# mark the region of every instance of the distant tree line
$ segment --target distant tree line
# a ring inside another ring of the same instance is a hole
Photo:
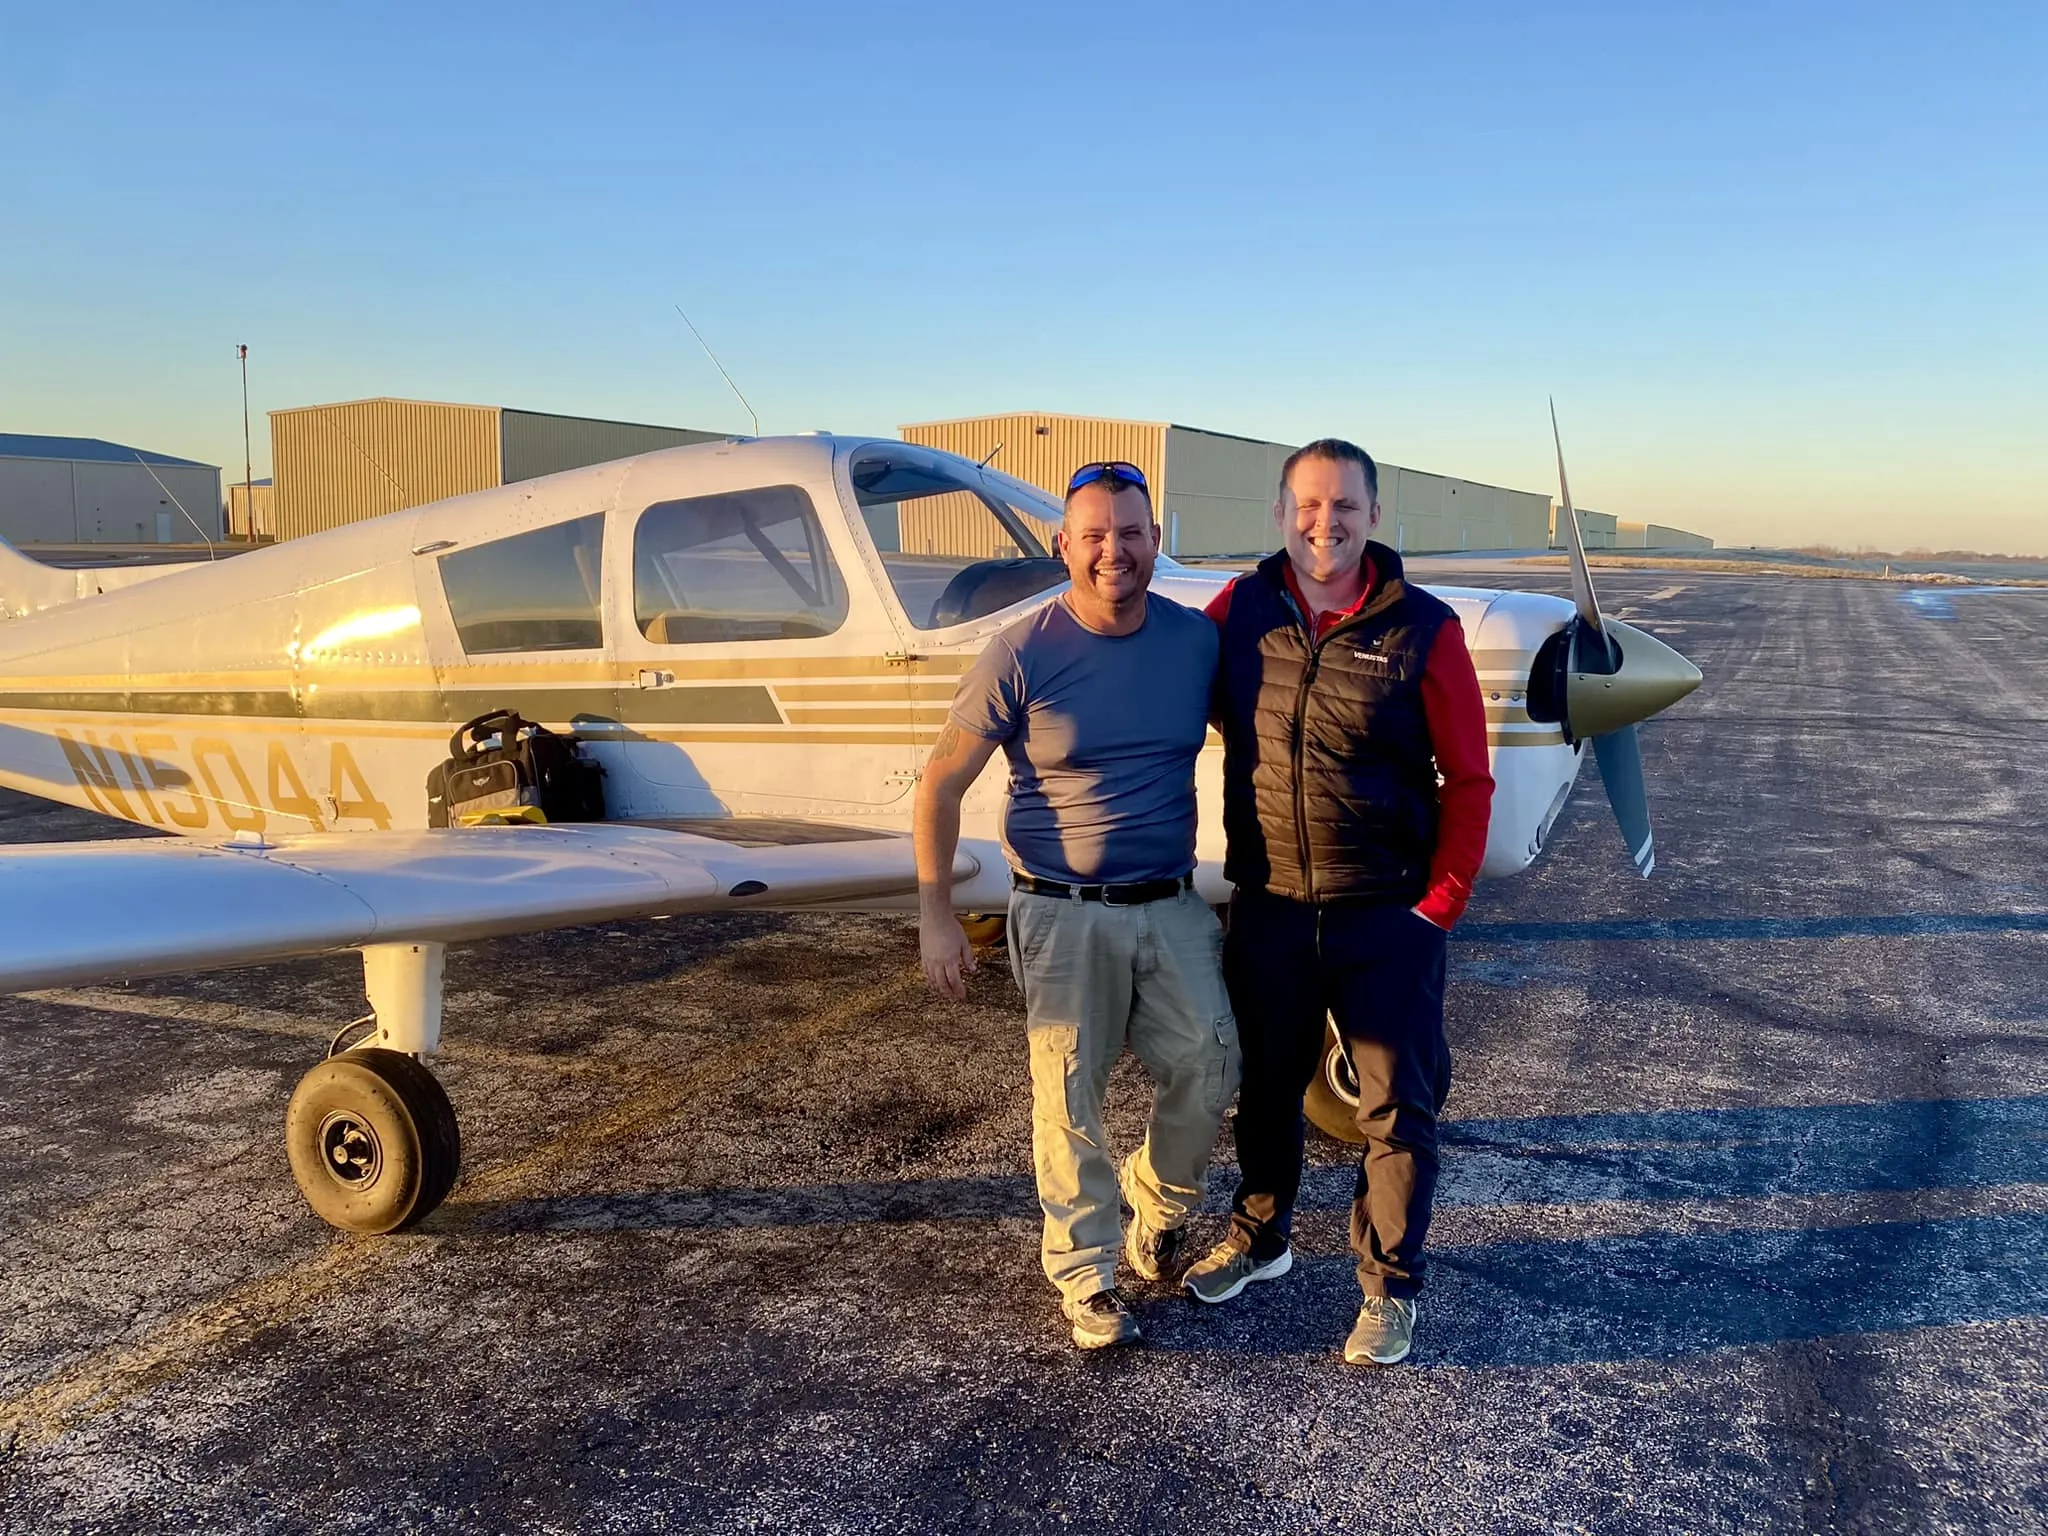
[[[1890,551],[1862,548],[1851,550],[1829,545],[1798,546],[1790,552],[1824,559],[1998,562],[2017,563],[2037,563],[2046,556],[2040,555],[2021,555],[1989,553],[1974,550],[1913,548],[1902,551]]]

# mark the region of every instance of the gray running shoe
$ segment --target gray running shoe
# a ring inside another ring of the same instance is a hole
[[[1344,1344],[1343,1357],[1347,1363],[1362,1365],[1394,1365],[1405,1359],[1411,1351],[1413,1329],[1418,1309],[1415,1300],[1378,1296],[1366,1296],[1354,1326]]]
[[[1248,1251],[1225,1240],[1189,1268],[1184,1278],[1185,1288],[1192,1297],[1205,1303],[1218,1304],[1234,1298],[1252,1282],[1274,1279],[1286,1274],[1292,1267],[1291,1246],[1264,1263],[1255,1262]]]
[[[1119,1188],[1123,1203],[1132,1213],[1124,1242],[1124,1257],[1131,1270],[1141,1279],[1152,1283],[1166,1279],[1178,1265],[1186,1242],[1185,1227],[1157,1229],[1144,1220],[1132,1190],[1133,1156],[1123,1159],[1118,1168]]]
[[[1073,1341],[1079,1349],[1090,1350],[1139,1341],[1141,1334],[1138,1320],[1116,1288],[1108,1288],[1078,1302],[1064,1300],[1061,1310],[1071,1324]]]

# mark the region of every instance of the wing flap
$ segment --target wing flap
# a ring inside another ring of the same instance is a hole
[[[772,847],[742,847],[669,829],[606,824],[353,834],[307,834],[260,847],[203,846],[169,838],[35,846],[0,855],[0,992],[259,963],[381,943],[466,941],[583,923],[658,915],[896,897],[915,889],[913,846],[902,836]],[[963,853],[955,877],[971,878],[979,866]]]

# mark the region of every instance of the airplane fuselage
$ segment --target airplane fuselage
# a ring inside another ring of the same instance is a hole
[[[1060,509],[1039,491],[947,455],[897,442],[823,437],[700,444],[462,496],[0,621],[0,784],[199,840],[426,826],[426,779],[462,722],[499,706],[580,735],[605,768],[609,816],[644,821],[747,815],[907,831],[913,786],[960,677],[992,634],[1058,593],[1065,578],[1044,556]],[[1581,755],[1556,724],[1531,720],[1525,695],[1536,649],[1571,617],[1571,604],[1538,594],[1435,588],[1459,613],[1481,677],[1497,791],[1484,875],[1509,874],[1535,858],[1576,774]],[[997,832],[1005,775],[998,757],[965,804],[962,837],[983,867],[956,895],[964,910],[997,910],[1005,895]],[[1220,748],[1213,736],[1199,766],[1201,878],[1221,900]],[[1161,561],[1153,590],[1198,607],[1229,578]]]

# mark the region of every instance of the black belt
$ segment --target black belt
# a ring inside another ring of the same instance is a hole
[[[1098,901],[1110,906],[1130,906],[1174,898],[1193,887],[1193,873],[1178,878],[1121,884],[1071,884],[1012,871],[1012,885],[1017,890],[1049,897]]]

